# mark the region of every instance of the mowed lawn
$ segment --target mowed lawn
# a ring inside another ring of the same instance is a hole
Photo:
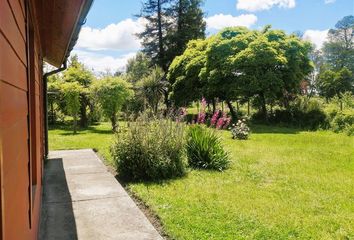
[[[114,142],[114,135],[112,132],[110,123],[104,122],[97,125],[90,126],[89,128],[85,129],[78,130],[77,134],[74,135],[72,130],[70,126],[66,125],[62,125],[52,126],[49,127],[49,150],[63,150],[80,149],[91,148],[97,150],[107,161],[111,161],[110,151],[110,147]]]
[[[146,203],[160,218],[166,232],[172,239],[354,239],[354,138],[326,131],[309,132],[286,128],[259,126],[254,126],[250,140],[244,141],[232,140],[228,131],[219,132],[232,159],[231,168],[223,172],[199,171],[190,171],[185,178],[157,183],[132,183],[128,185],[132,192]],[[70,135],[66,129],[50,130],[50,148],[55,149],[97,148],[104,156],[109,157],[109,146],[112,141],[112,135],[109,131],[109,125],[105,123],[81,132],[77,136]]]

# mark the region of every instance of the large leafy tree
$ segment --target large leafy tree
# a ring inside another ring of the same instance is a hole
[[[284,53],[286,59],[286,63],[282,69],[281,67],[282,73],[283,86],[281,94],[279,91],[279,98],[278,98],[285,107],[289,107],[289,102],[293,97],[294,95],[299,93],[300,87],[300,83],[311,73],[313,69],[313,65],[309,57],[312,49],[312,45],[308,42],[302,40],[297,36],[293,34],[287,36],[283,31],[275,30],[267,30],[264,34],[270,42],[279,44],[280,52]],[[277,69],[282,66],[276,66]]]
[[[347,16],[342,19],[336,24],[334,29],[330,29],[328,33],[328,41],[324,45],[323,50],[323,54],[327,64],[329,65],[332,70],[338,71],[344,67],[349,68],[347,69],[354,73],[354,16],[350,15],[352,16]]]
[[[267,111],[266,107],[267,101],[274,101],[278,97],[284,87],[283,76],[281,71],[287,62],[285,55],[281,50],[277,42],[271,42],[264,36],[260,36],[234,58],[235,65],[240,69],[240,76],[243,80],[243,87],[249,89],[253,94],[259,98],[260,105],[262,113],[267,117]]]
[[[79,62],[78,58],[75,54],[70,60],[71,63],[67,70],[64,73],[63,78],[65,82],[75,82],[79,84],[82,88],[82,90],[80,94],[80,125],[81,127],[85,127],[88,125],[87,108],[90,104],[89,98],[88,95],[89,88],[92,83],[94,79],[94,77],[91,71],[86,68],[83,64]]]
[[[176,57],[170,66],[167,78],[171,85],[172,91],[170,95],[170,99],[178,106],[185,106],[191,102],[200,99],[203,95],[203,86],[200,79],[200,74],[201,70],[205,67],[206,60],[206,56],[205,52],[208,45],[208,40],[199,39],[201,40],[193,40],[189,42],[187,48],[183,54],[183,55]]]
[[[331,70],[326,70],[322,72],[319,76],[317,84],[318,84],[318,89],[320,90],[320,94],[328,99],[337,96],[335,97],[341,98],[341,95],[346,92],[353,92],[354,94],[354,81],[352,75],[353,73],[346,68],[345,67],[340,70],[341,71],[336,72]]]
[[[126,101],[133,96],[133,91],[130,84],[123,79],[119,77],[107,77],[95,82],[92,86],[92,93],[94,98],[98,101],[102,108],[103,113],[111,122],[112,126],[112,130],[115,132],[118,126],[118,114]]]
[[[80,94],[82,93],[83,89],[81,85],[79,83],[75,82],[67,82],[60,85],[61,92],[62,92],[65,103],[65,107],[68,114],[73,117],[73,131],[75,135],[77,131],[77,126],[78,114],[80,110]]]
[[[173,61],[169,70],[168,78],[172,84],[173,93],[171,95],[176,102],[186,100],[193,100],[193,88],[200,92],[209,99],[218,98],[228,103],[232,116],[237,115],[233,112],[232,101],[240,98],[256,97],[259,101],[260,110],[267,116],[267,103],[278,101],[286,102],[291,94],[296,94],[299,90],[301,80],[313,69],[308,56],[311,46],[308,42],[304,42],[294,35],[287,35],[282,31],[273,30],[268,26],[262,31],[251,31],[246,28],[240,27],[226,28],[216,35],[202,41],[191,42],[184,53]],[[183,95],[183,89],[192,94]]]
[[[241,77],[242,74],[234,63],[234,59],[233,58],[243,50],[246,49],[250,42],[254,41],[258,33],[255,31],[251,31],[244,27],[233,27],[231,28],[226,28],[220,32],[215,36],[210,38],[207,50],[206,51],[206,64],[205,68],[202,72],[201,77],[204,84],[204,88],[205,96],[210,99],[218,98],[219,100],[226,101],[233,117],[236,117],[236,113],[233,107],[232,102],[240,97],[241,93],[244,93],[245,88],[242,88]]]

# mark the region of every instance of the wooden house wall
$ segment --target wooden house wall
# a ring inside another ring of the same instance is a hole
[[[29,75],[29,67],[27,43],[27,29],[26,22],[28,11],[26,11],[25,0],[0,0],[0,131],[1,209],[1,235],[3,239],[36,239],[38,230],[41,196],[41,182],[43,151],[43,134],[42,77],[42,59],[37,31],[35,27],[34,42],[34,80]],[[34,127],[30,127],[28,117],[32,114],[34,121]],[[35,192],[32,188],[32,180],[34,176],[37,180]],[[34,100],[33,107],[29,106],[29,100],[31,96]],[[35,144],[36,151],[31,151],[30,144]],[[29,133],[33,128],[36,134]],[[31,134],[36,137],[29,140]],[[29,85],[35,90],[30,91]],[[29,156],[34,152],[33,159]],[[37,167],[32,169],[32,165]]]

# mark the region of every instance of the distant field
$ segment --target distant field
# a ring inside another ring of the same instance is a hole
[[[182,179],[157,183],[139,183],[129,184],[128,187],[152,209],[160,218],[167,234],[173,239],[354,239],[354,138],[326,131],[309,132],[286,128],[259,126],[254,126],[250,141],[232,141],[229,131],[220,131],[225,146],[230,153],[233,161],[230,169],[224,172],[192,171]],[[73,136],[66,128],[50,129],[50,149],[95,148],[109,160],[109,146],[113,142],[109,124],[103,123]]]

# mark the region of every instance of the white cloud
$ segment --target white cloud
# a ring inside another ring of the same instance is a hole
[[[90,69],[93,69],[96,73],[109,71],[113,73],[118,70],[121,71],[125,71],[125,69],[128,59],[129,59],[135,56],[136,52],[131,52],[118,57],[113,57],[98,53],[85,51],[81,50],[73,50],[72,53],[78,55],[79,61],[83,63],[84,63],[84,65]]]
[[[324,31],[318,30],[306,30],[303,36],[303,39],[307,40],[315,44],[318,49],[320,49],[325,41],[327,40],[328,29],[326,30],[322,30]]]
[[[337,1],[335,0],[325,0],[325,4],[329,4],[334,3]]]
[[[296,4],[295,0],[238,0],[236,5],[237,9],[241,10],[245,10],[253,12],[271,9],[271,8],[276,6],[280,8],[294,8]]]
[[[136,34],[143,31],[145,24],[145,20],[141,18],[134,20],[129,18],[115,24],[111,24],[102,29],[93,28],[89,27],[83,27],[80,33],[78,42],[76,46],[79,48],[84,48],[92,50],[105,50],[109,49],[120,50],[135,50],[141,47],[140,41],[137,37]]]
[[[242,26],[249,27],[257,22],[257,16],[256,16],[252,14],[243,14],[238,16],[226,15],[222,14],[218,14],[213,16],[212,16],[205,19],[207,24],[207,28],[210,29],[214,29],[218,30],[223,28],[225,27],[238,26]]]

